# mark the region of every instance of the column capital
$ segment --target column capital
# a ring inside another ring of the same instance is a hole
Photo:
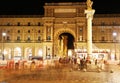
[[[93,18],[93,16],[95,12],[95,10],[93,9],[91,10],[85,10],[86,18]]]

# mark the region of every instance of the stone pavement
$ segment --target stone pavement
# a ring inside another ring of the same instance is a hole
[[[70,70],[69,68],[65,68],[51,69],[53,68],[43,70],[35,71],[31,71],[27,70],[21,71],[5,70],[7,71],[1,70],[0,72],[1,76],[0,74],[0,83],[28,83],[26,82],[33,83],[120,83],[120,66],[115,64],[109,64],[111,65],[106,65],[104,70],[103,70],[100,72],[98,72],[98,71],[94,69],[94,71],[90,70],[85,72],[80,70]]]

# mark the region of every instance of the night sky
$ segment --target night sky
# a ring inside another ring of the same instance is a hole
[[[45,2],[84,2],[82,1],[86,2],[86,0],[0,0],[0,15],[12,15],[10,14],[15,15],[39,15],[43,14],[44,11],[43,6]],[[107,14],[112,13],[117,14],[115,13],[120,13],[120,0],[91,0],[94,2],[93,5],[93,9],[97,10],[96,11],[95,13],[99,14],[100,13]]]

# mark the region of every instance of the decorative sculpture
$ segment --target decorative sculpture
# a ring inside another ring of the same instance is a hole
[[[93,1],[89,0],[87,0],[86,4],[87,2],[87,9],[90,10],[92,9]]]

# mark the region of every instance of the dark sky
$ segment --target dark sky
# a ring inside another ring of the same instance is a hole
[[[10,14],[15,15],[36,15],[43,14],[43,6],[45,2],[84,2],[82,1],[86,2],[86,0],[0,0],[0,15],[12,15]],[[104,13],[102,14],[112,13],[117,14],[115,13],[120,13],[120,0],[91,0],[95,3],[93,3],[93,8],[97,11],[94,13]]]

